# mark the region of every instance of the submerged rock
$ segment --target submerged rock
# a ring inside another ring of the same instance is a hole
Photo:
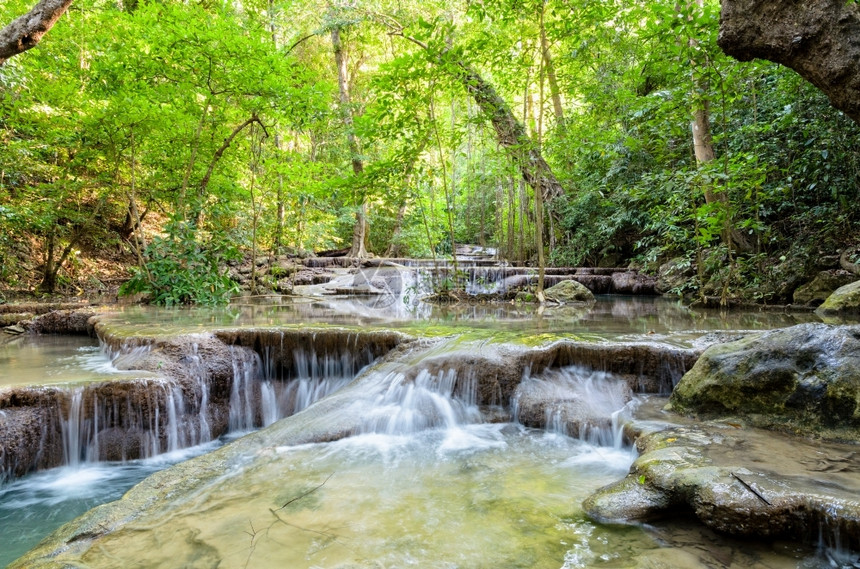
[[[667,408],[676,412],[704,417],[742,416],[756,426],[828,438],[860,439],[860,326],[830,326],[822,324],[803,324],[792,327],[754,334],[733,342],[713,346],[707,349],[690,371],[686,373],[673,392]]]
[[[860,313],[860,281],[845,285],[835,290],[824,302],[819,308],[818,312],[825,315],[830,315],[844,313],[848,313],[855,314]]]
[[[522,380],[515,393],[513,404],[515,418],[523,425],[539,428],[545,428],[587,440],[594,440],[610,446],[614,441],[605,439],[614,435],[609,431],[616,419],[632,399],[632,391],[629,385],[619,377],[603,372],[597,372],[578,366],[570,366],[566,368],[547,370],[537,375],[530,375]]]

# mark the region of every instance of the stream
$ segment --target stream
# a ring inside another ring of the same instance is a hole
[[[591,310],[563,307],[540,312],[514,304],[424,308],[420,319],[403,315],[403,306],[376,306],[368,299],[337,298],[283,303],[264,299],[215,310],[174,310],[128,307],[113,310],[102,319],[114,337],[113,347],[79,337],[22,337],[0,346],[0,386],[51,386],[81,394],[87,384],[133,378],[155,383],[157,373],[120,370],[116,364],[143,349],[122,339],[148,335],[197,334],[222,329],[326,330],[335,327],[355,336],[370,330],[392,330],[430,339],[386,357],[314,349],[293,350],[290,372],[264,349],[249,359],[246,352],[233,352],[233,379],[224,435],[210,437],[215,419],[205,408],[195,411],[177,387],[159,387],[169,417],[139,418],[138,431],[149,423],[153,433],[141,440],[139,458],[99,461],[107,446],[98,426],[118,403],[77,398],[63,413],[64,465],[5,480],[0,487],[0,566],[12,562],[61,525],[99,505],[116,500],[141,481],[122,501],[132,504],[159,492],[166,477],[199,477],[186,492],[169,493],[90,547],[66,552],[59,561],[87,567],[216,567],[364,568],[417,567],[448,568],[533,567],[537,568],[654,567],[820,568],[855,566],[851,554],[810,544],[736,541],[682,520],[649,525],[615,526],[593,523],[579,505],[594,490],[625,475],[637,454],[621,434],[621,424],[644,406],[658,416],[663,397],[631,393],[623,377],[570,365],[522,373],[522,384],[540,397],[581,402],[590,417],[577,428],[553,413],[579,412],[547,408],[545,428],[525,427],[518,390],[509,409],[479,402],[477,373],[446,362],[482,357],[491,362],[505,345],[538,346],[569,338],[594,342],[631,342],[689,348],[708,333],[768,329],[817,320],[813,314],[693,312],[663,298],[601,297]],[[351,436],[321,436],[325,442],[304,440],[302,432],[350,432]],[[95,411],[85,419],[86,404]]]

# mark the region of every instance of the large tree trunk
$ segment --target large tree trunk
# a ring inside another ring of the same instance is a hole
[[[359,155],[358,144],[353,131],[353,119],[351,110],[347,66],[347,58],[343,51],[339,28],[335,26],[331,31],[331,37],[338,76],[341,118],[345,127],[348,147],[351,157],[351,161],[354,174],[359,175],[363,173],[363,164]],[[365,243],[367,233],[366,226],[367,205],[366,199],[363,195],[358,204],[355,216],[356,220],[353,230],[352,244],[348,256],[359,258],[365,258],[367,254]]]
[[[14,20],[0,31],[0,67],[11,57],[24,52],[36,46],[67,9],[74,0],[41,0],[30,12]]]
[[[720,32],[718,43],[725,53],[742,61],[760,58],[786,65],[824,92],[835,106],[860,124],[860,4],[847,0],[722,0]]]
[[[528,136],[524,126],[517,119],[505,101],[495,90],[478,72],[464,61],[451,58],[451,50],[432,55],[437,62],[447,67],[473,97],[481,111],[488,117],[495,131],[497,141],[506,151],[520,172],[524,180],[537,192],[541,192],[545,202],[550,198],[562,194],[563,189],[537,147]],[[390,18],[382,18],[380,22],[388,27],[393,35],[398,35],[430,52],[429,46],[420,40],[405,34],[402,27]]]
[[[457,74],[459,79],[473,97],[480,108],[490,120],[496,134],[497,141],[503,146],[518,168],[524,180],[537,192],[541,192],[544,201],[553,196],[562,195],[563,189],[536,146],[526,134],[524,126],[516,118],[506,103],[486,81],[474,69],[460,61],[457,68]]]

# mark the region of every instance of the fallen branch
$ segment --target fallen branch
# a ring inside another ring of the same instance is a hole
[[[748,490],[756,496],[763,502],[769,506],[773,506],[761,493],[756,490],[749,484],[740,478],[739,476],[732,472],[731,475],[733,477],[739,482]]]

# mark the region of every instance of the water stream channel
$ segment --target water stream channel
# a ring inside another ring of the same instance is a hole
[[[112,307],[100,317],[99,340],[72,336],[24,336],[0,346],[0,389],[50,390],[62,399],[42,436],[44,442],[57,433],[55,466],[19,475],[7,460],[0,485],[0,565],[89,567],[490,568],[694,567],[799,568],[855,567],[852,554],[812,543],[733,540],[684,519],[629,526],[601,525],[586,518],[580,503],[597,488],[624,477],[636,455],[621,426],[633,417],[672,421],[660,411],[667,391],[685,370],[687,355],[717,335],[774,328],[818,320],[808,313],[690,311],[675,301],[654,298],[606,296],[590,307],[555,307],[542,311],[510,304],[423,307],[417,319],[403,302],[378,304],[379,298],[311,298],[292,300],[258,299],[215,310]],[[163,349],[157,339],[182,335],[190,349],[180,360],[187,370],[205,369],[211,334],[229,345],[229,392],[190,375],[186,383],[169,381],[158,363],[141,371]],[[664,355],[651,371],[614,367],[615,349]],[[39,547],[57,558],[12,563],[63,524],[85,514]],[[97,391],[93,386],[136,383],[152,389],[144,400],[127,390]],[[595,345],[607,352],[599,366],[590,351]],[[480,379],[489,373],[498,379],[490,388]],[[53,551],[57,538],[68,545]]]

